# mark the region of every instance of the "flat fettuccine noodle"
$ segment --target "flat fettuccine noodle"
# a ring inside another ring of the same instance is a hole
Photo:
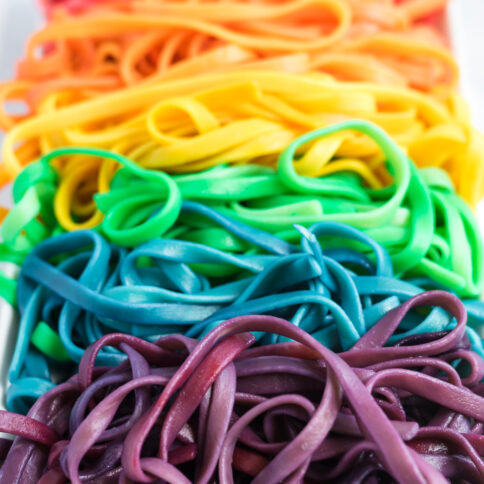
[[[445,105],[414,90],[364,83],[338,83],[320,74],[294,75],[265,71],[235,71],[136,87],[78,103],[69,94],[50,94],[42,104],[38,115],[19,124],[8,133],[3,149],[3,178],[7,180],[19,172],[24,165],[54,148],[69,145],[99,147],[112,150],[129,157],[144,167],[173,173],[198,171],[222,163],[242,163],[255,162],[274,166],[278,155],[292,140],[307,131],[347,119],[362,119],[374,122],[386,130],[420,167],[439,166],[450,173],[458,191],[469,203],[475,204],[483,194],[482,137],[470,126],[465,106],[456,95]],[[376,144],[352,132],[323,143],[300,169],[303,175],[316,176],[329,159],[341,157],[364,159],[373,170],[382,170],[382,160]],[[58,169],[68,169],[70,161],[67,157]],[[106,184],[112,172],[105,170]]]

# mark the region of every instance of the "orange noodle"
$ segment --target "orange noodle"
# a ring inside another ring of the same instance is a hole
[[[129,1],[88,1],[73,0],[64,2],[48,2],[50,23],[30,37],[25,56],[18,64],[17,78],[0,86],[0,101],[12,100],[27,104],[29,116],[38,112],[40,102],[51,93],[74,91],[78,100],[99,96],[105,92],[140,83],[187,77],[208,72],[215,72],[241,66],[297,72],[319,71],[327,73],[339,80],[360,81],[412,87],[445,99],[457,83],[458,69],[442,32],[431,23],[423,21],[446,4],[445,0],[411,0],[401,3],[385,0],[326,0],[252,1],[222,0],[199,2],[133,0]],[[19,120],[4,108],[0,112],[0,127],[7,131]]]

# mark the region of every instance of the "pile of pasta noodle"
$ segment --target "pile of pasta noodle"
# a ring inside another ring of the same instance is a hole
[[[457,66],[448,48],[445,33],[427,18],[447,1],[413,1],[396,4],[387,0],[295,0],[276,2],[266,1],[221,3],[216,1],[202,2],[122,1],[52,2],[49,24],[30,39],[25,58],[19,63],[18,80],[40,84],[26,88],[33,99],[41,99],[47,92],[61,88],[87,90],[110,90],[148,80],[183,77],[202,71],[224,70],[246,65],[296,71],[314,70],[328,73],[342,80],[356,80],[413,87],[429,92],[452,89],[457,81]],[[35,54],[40,47],[44,55],[39,60]]]
[[[348,118],[368,119],[382,126],[399,142],[418,166],[439,166],[449,172],[458,191],[473,207],[483,194],[482,159],[482,137],[472,129],[465,104],[455,92],[458,70],[438,15],[446,1],[330,0],[299,0],[279,2],[176,2],[132,0],[117,2],[47,2],[50,22],[30,38],[25,57],[18,64],[16,80],[4,83],[0,90],[0,125],[9,132],[4,146],[1,179],[5,182],[17,174],[21,167],[56,147],[70,145],[99,146],[131,155],[148,167],[190,172],[221,160],[236,163],[262,159],[269,164],[284,146],[302,132]],[[375,149],[353,138],[327,150],[327,156],[350,156],[371,161]],[[246,90],[225,104],[227,86],[245,86]],[[7,112],[11,101],[25,104],[24,114],[16,115]],[[231,137],[241,126],[245,134]],[[190,155],[179,154],[186,148]]]
[[[458,69],[446,30],[445,0],[41,0],[46,24],[30,37],[14,78],[0,83],[0,127],[5,133],[0,162],[0,187],[12,183],[13,207],[0,209],[0,261],[13,264],[15,277],[0,271],[0,297],[19,313],[19,325],[8,373],[5,411],[0,411],[0,430],[18,436],[14,442],[0,437],[0,483],[165,482],[174,484],[245,483],[476,483],[484,482],[484,289],[484,245],[475,211],[484,194],[484,138],[472,125],[467,105],[458,92]]]

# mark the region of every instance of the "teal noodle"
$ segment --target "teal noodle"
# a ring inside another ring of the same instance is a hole
[[[417,170],[413,164],[382,130],[370,123],[356,120],[341,123],[308,133],[291,144],[280,156],[277,170],[254,164],[227,167],[223,165],[199,173],[172,176],[143,168],[121,155],[91,148],[63,148],[49,153],[39,162],[28,166],[15,181],[13,193],[16,205],[3,224],[1,232],[5,243],[0,250],[0,260],[8,259],[20,264],[34,247],[47,237],[63,231],[54,215],[53,202],[60,181],[50,162],[57,157],[79,155],[114,160],[123,167],[116,172],[108,192],[94,194],[95,205],[105,215],[103,222],[94,229],[110,242],[127,247],[135,247],[156,238],[181,238],[230,252],[244,252],[250,246],[223,226],[201,220],[198,215],[179,213],[182,201],[202,202],[219,213],[237,221],[268,231],[289,242],[298,243],[299,235],[293,224],[309,227],[321,221],[346,223],[362,230],[386,248],[392,259],[395,273],[400,278],[430,280],[428,285],[449,290],[465,298],[478,298],[483,290],[484,251],[476,219],[467,205],[455,192],[447,174],[436,168]],[[295,172],[299,148],[335,132],[350,129],[371,137],[380,146],[388,168],[394,175],[394,184],[378,191],[368,188],[360,177],[352,173],[342,172],[317,178],[304,177]],[[0,295],[15,303],[13,283],[0,275]],[[364,248],[356,241],[351,246],[361,253]],[[342,243],[335,238],[331,243],[338,249]]]
[[[82,231],[60,234],[39,244],[27,257],[20,273],[17,296],[21,317],[19,334],[9,374],[11,385],[7,399],[10,410],[24,412],[39,395],[36,385],[41,381],[44,388],[70,376],[74,368],[64,363],[60,365],[34,348],[29,341],[38,321],[44,321],[56,331],[73,361],[79,362],[86,347],[105,334],[120,331],[152,340],[166,334],[179,333],[199,338],[221,322],[234,316],[254,314],[269,314],[286,318],[333,351],[347,351],[389,311],[424,290],[410,281],[403,281],[394,277],[391,259],[384,247],[359,230],[337,222],[320,222],[308,228],[296,227],[299,238],[290,243],[272,234],[231,219],[197,202],[183,202],[180,217],[191,215],[205,221],[210,220],[236,238],[245,249],[240,252],[229,252],[187,240],[156,239],[131,250],[110,244],[96,231]],[[388,343],[393,344],[409,336],[432,332],[450,331],[456,323],[441,307],[425,310],[412,310],[403,320]],[[468,313],[467,336],[474,350],[484,357],[484,352],[479,332],[484,324],[484,303],[464,300]],[[100,353],[96,362],[100,365],[117,365],[123,356],[117,349],[106,347]],[[283,341],[282,337],[256,333],[261,345]],[[28,364],[33,359],[44,360],[44,364]],[[430,281],[425,280],[425,289],[432,287]],[[340,247],[335,247],[334,240],[341,241]]]

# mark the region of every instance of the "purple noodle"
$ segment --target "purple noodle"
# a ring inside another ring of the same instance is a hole
[[[251,480],[254,484],[344,482],[371,484],[391,480],[406,484],[455,481],[484,483],[484,384],[484,360],[470,349],[465,332],[466,314],[461,301],[446,292],[437,291],[422,293],[386,314],[352,349],[337,355],[290,322],[271,316],[243,316],[223,322],[200,342],[176,335],[165,337],[153,343],[125,334],[106,335],[86,350],[77,375],[39,398],[27,417],[0,412],[0,430],[20,436],[12,444],[2,441],[0,484],[15,482],[49,484],[92,482],[101,483],[163,482],[178,484],[218,482],[222,484]],[[458,322],[451,331],[409,337],[393,346],[385,346],[408,311],[420,306],[441,306]],[[128,356],[117,368],[94,368],[95,357],[104,346],[115,346]],[[255,348],[254,331],[277,333],[294,341]]]

